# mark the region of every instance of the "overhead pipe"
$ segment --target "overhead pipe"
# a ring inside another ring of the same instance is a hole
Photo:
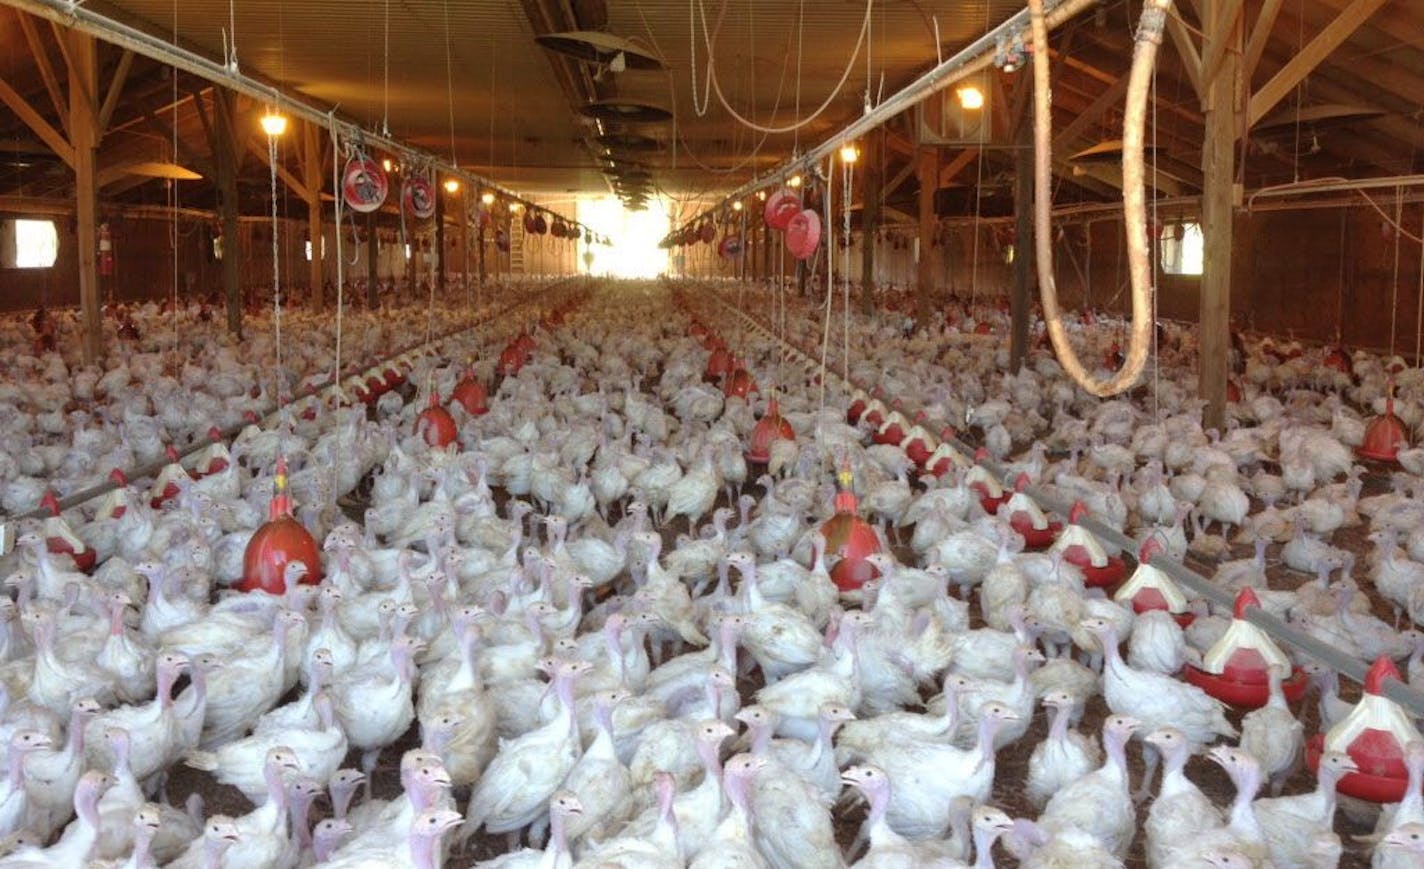
[[[401,156],[406,161],[434,166],[443,174],[459,178],[465,184],[490,188],[506,199],[549,213],[564,222],[583,227],[580,223],[527,200],[490,179],[453,165],[449,161],[385,135],[364,129],[354,122],[335,117],[335,108],[326,110],[283,94],[276,87],[239,72],[235,65],[231,67],[169,42],[157,36],[99,13],[77,0],[5,0],[6,5],[98,38],[122,48],[185,71],[240,94],[271,104],[276,108],[323,127],[335,126],[341,136],[370,143]]]
[[[1243,617],[1277,640],[1325,664],[1351,680],[1363,685],[1366,675],[1366,665],[1336,648],[1290,625],[1259,607],[1250,607]],[[1190,568],[1158,551],[1146,562],[1163,571],[1198,595],[1221,609],[1232,609],[1234,597]],[[817,361],[800,348],[776,334],[756,318],[717,295],[725,309],[731,311],[769,340],[780,343],[809,368],[817,367]],[[1399,680],[1386,680],[1381,690],[1382,694],[1409,710],[1415,716],[1424,717],[1424,694]],[[1138,545],[1120,531],[1088,515],[1083,515],[1077,523],[1097,537],[1122,550],[1132,553]],[[1015,482],[1001,465],[991,460],[975,458],[976,450],[957,437],[947,439],[950,445],[971,461],[987,470],[1007,489],[1015,489]],[[1025,494],[1043,507],[1062,516],[1069,516],[1072,506],[1037,486],[1030,485],[1023,488]],[[821,373],[829,380],[839,381],[843,389],[849,390],[853,386],[829,368]],[[932,430],[945,430],[950,424],[944,421],[926,420],[925,427]],[[914,409],[907,407],[903,410],[908,413]]]
[[[1081,387],[1097,397],[1113,396],[1134,387],[1145,368],[1152,337],[1153,272],[1146,223],[1143,137],[1154,66],[1171,0],[1146,0],[1139,23],[1127,90],[1123,138],[1123,207],[1132,303],[1132,323],[1124,367],[1106,381],[1094,377],[1080,362],[1063,325],[1055,284],[1051,219],[1051,103],[1047,31],[1042,0],[1028,0],[1033,50],[1035,177],[1035,237],[1036,259],[1044,318],[1057,358],[1067,374]]]

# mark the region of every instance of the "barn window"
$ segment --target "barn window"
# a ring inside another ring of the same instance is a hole
[[[12,242],[5,254],[4,265],[15,268],[30,269],[51,268],[57,259],[58,241],[57,229],[54,222],[49,220],[17,219],[10,222],[9,235]]]
[[[1201,275],[1203,271],[1204,251],[1204,239],[1200,224],[1193,222],[1180,222],[1166,225],[1160,245],[1162,267],[1166,274],[1177,275]]]

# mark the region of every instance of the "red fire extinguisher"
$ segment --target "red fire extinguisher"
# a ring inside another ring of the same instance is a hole
[[[98,237],[99,259],[99,274],[106,276],[113,275],[113,245],[108,223],[100,223]]]

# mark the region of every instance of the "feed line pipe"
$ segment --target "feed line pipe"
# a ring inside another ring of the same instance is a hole
[[[1147,105],[1155,62],[1171,0],[1146,0],[1137,30],[1127,92],[1123,137],[1123,202],[1132,303],[1130,339],[1123,368],[1107,381],[1096,378],[1081,363],[1069,340],[1059,308],[1054,275],[1051,223],[1051,103],[1047,33],[1043,0],[1028,0],[1033,53],[1034,98],[1035,200],[1034,207],[1036,257],[1043,313],[1054,351],[1067,374],[1083,389],[1098,397],[1114,396],[1135,386],[1145,367],[1152,336],[1153,273],[1146,224],[1143,144]]]

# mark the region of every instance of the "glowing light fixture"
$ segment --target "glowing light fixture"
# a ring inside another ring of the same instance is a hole
[[[967,85],[956,90],[957,97],[962,108],[969,110],[976,110],[980,109],[984,106],[985,100],[983,92],[977,87],[972,85]]]
[[[260,123],[263,130],[269,137],[277,137],[283,135],[287,129],[288,121],[286,117],[274,111],[270,111],[262,116]]]
[[[734,201],[732,204],[732,210],[739,212],[743,210],[743,203],[740,201]]]
[[[517,202],[511,202],[509,205],[509,209],[511,213],[518,213],[522,208],[521,203]]]
[[[481,196],[481,201],[485,206],[489,206],[493,204],[495,200],[495,193],[486,190]]]
[[[801,175],[797,174],[790,177],[787,182],[787,185],[792,188],[799,188],[802,183]]]
[[[444,183],[444,188],[448,193],[453,194],[459,191],[460,187],[460,183],[458,179],[454,178],[449,178]]]
[[[389,173],[393,170],[393,164],[390,158],[384,158],[382,161],[383,170]]]
[[[757,199],[764,202],[767,194],[764,190],[758,190],[756,194]]]
[[[842,162],[848,164],[854,164],[858,158],[858,151],[853,144],[848,144],[841,147],[839,153]]]

